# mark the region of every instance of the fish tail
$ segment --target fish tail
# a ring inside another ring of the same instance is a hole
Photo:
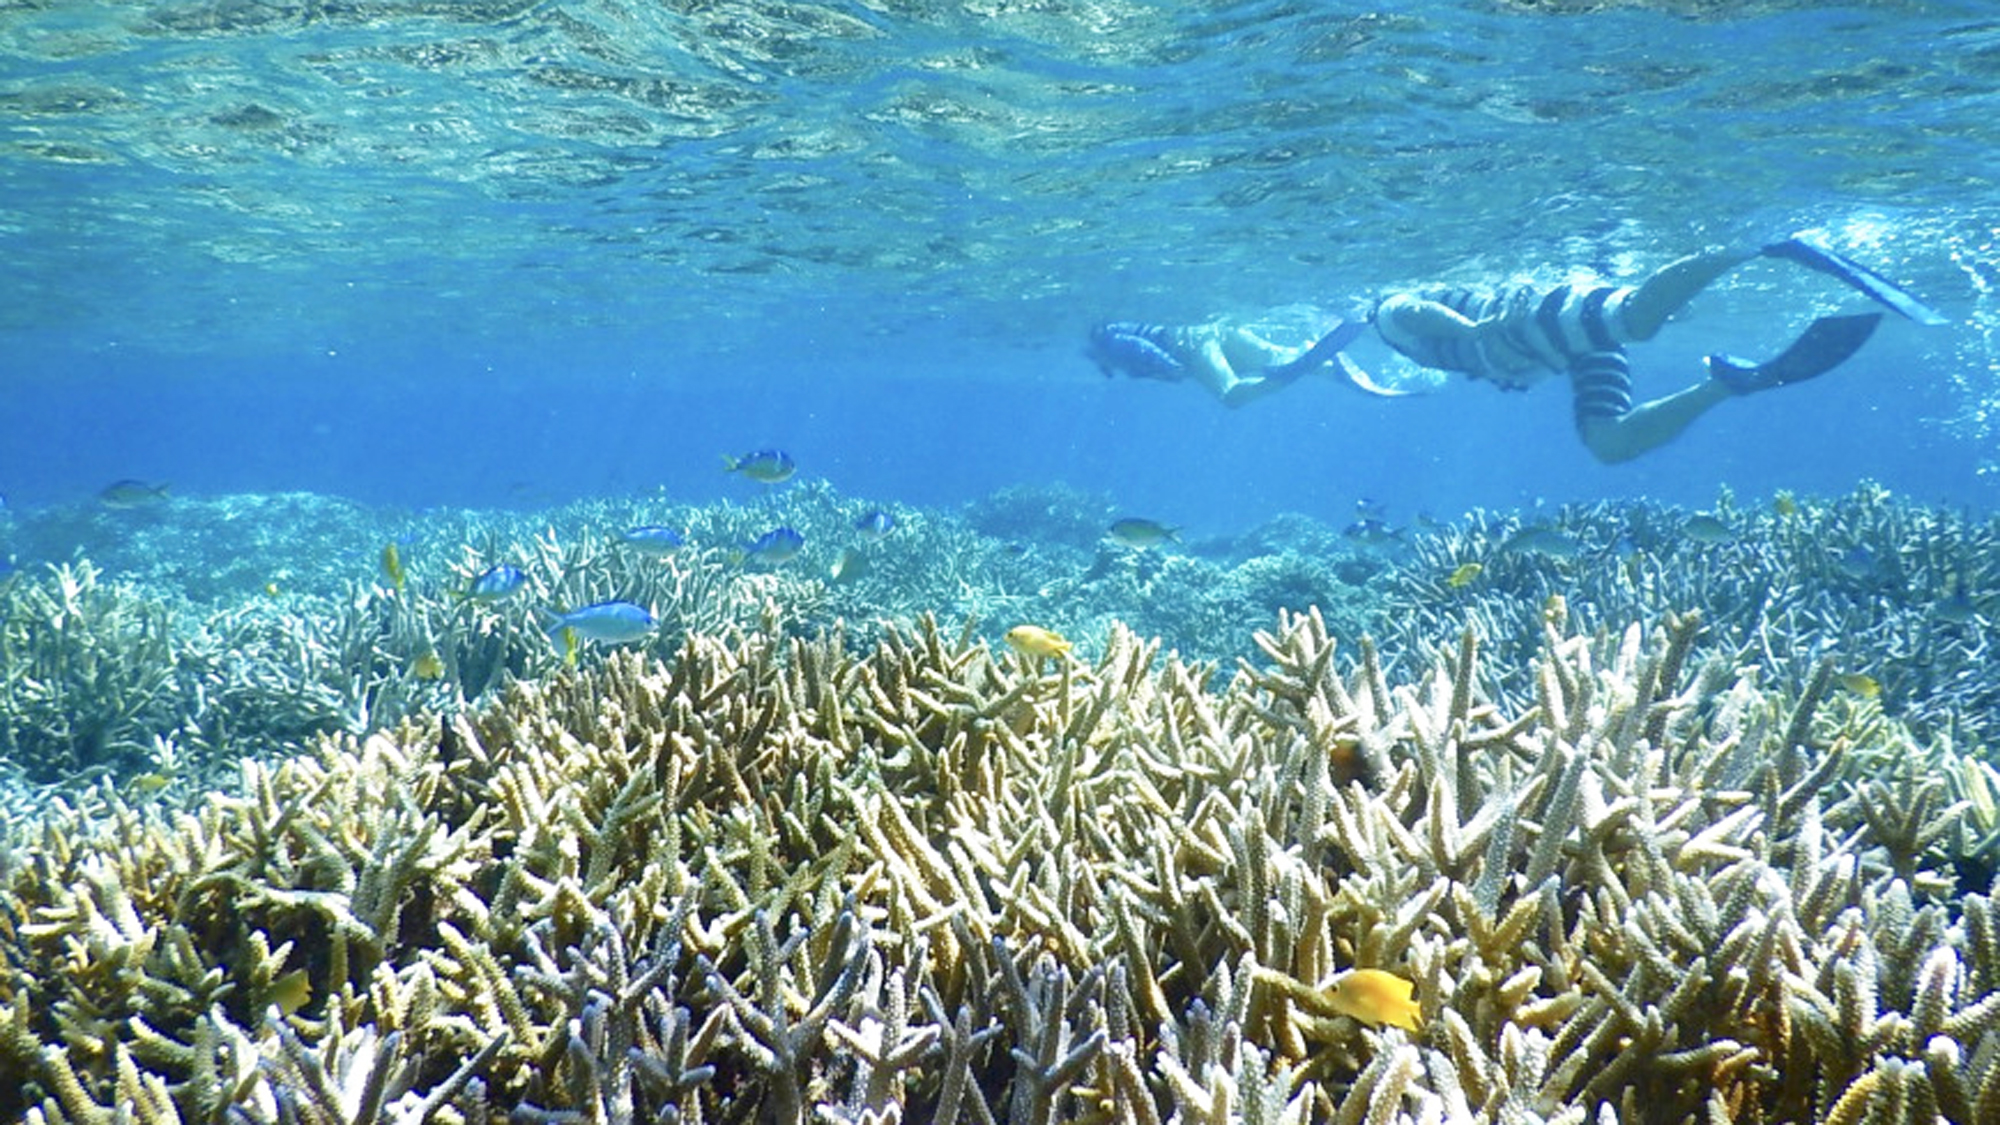
[[[559,615],[545,608],[538,608],[537,613],[541,620],[543,632],[550,640],[551,644],[560,650],[564,647],[563,635],[568,629],[565,620]]]

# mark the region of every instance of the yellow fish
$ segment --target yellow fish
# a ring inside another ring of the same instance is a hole
[[[1797,513],[1798,507],[1795,497],[1790,491],[1780,490],[1775,495],[1773,501],[1773,508],[1776,514],[1781,517],[1791,517]]]
[[[1445,584],[1452,589],[1461,589],[1473,582],[1483,571],[1483,564],[1476,562],[1467,562],[1454,569],[1445,579]]]
[[[1010,629],[1005,635],[1004,640],[1009,647],[1022,655],[1041,658],[1052,657],[1067,657],[1070,653],[1073,645],[1059,634],[1036,626],[1024,624]]]
[[[446,671],[445,665],[435,648],[426,647],[412,662],[412,671],[419,680],[432,681],[442,678]]]
[[[395,590],[400,591],[404,588],[406,575],[398,546],[395,542],[389,542],[382,550],[380,559],[383,572]]]
[[[127,792],[136,795],[149,795],[159,792],[172,784],[172,776],[162,772],[148,772],[135,775],[126,784]]]
[[[1395,974],[1375,969],[1357,969],[1336,980],[1326,998],[1329,1005],[1336,1011],[1373,1026],[1387,1024],[1413,1031],[1421,1029],[1420,1006],[1413,998],[1414,982]]]
[[[283,1014],[289,1016],[304,1008],[311,1000],[312,991],[309,977],[305,970],[299,969],[287,973],[271,982],[267,1003],[277,1005]]]
[[[1856,695],[1869,700],[1879,697],[1881,690],[1879,682],[1873,677],[1864,673],[1852,672],[1839,675],[1839,681],[1843,688]]]

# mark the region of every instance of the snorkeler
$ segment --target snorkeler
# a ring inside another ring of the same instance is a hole
[[[1192,379],[1229,407],[1239,407],[1291,384],[1306,373],[1331,365],[1359,389],[1368,393],[1392,396],[1402,393],[1375,386],[1360,370],[1338,353],[1366,331],[1366,322],[1343,321],[1307,348],[1275,344],[1251,328],[1215,321],[1191,326],[1174,326],[1128,322],[1103,323],[1093,327],[1086,353],[1107,377],[1121,372],[1132,377],[1174,382]]]
[[[1488,290],[1441,286],[1391,295],[1376,304],[1371,318],[1382,340],[1420,366],[1465,374],[1510,390],[1523,390],[1554,374],[1569,375],[1577,429],[1586,447],[1602,462],[1618,462],[1637,457],[1676,437],[1705,412],[1729,398],[1801,382],[1830,371],[1856,353],[1879,324],[1881,313],[1819,317],[1780,355],[1761,363],[1721,354],[1706,356],[1707,379],[1672,394],[1636,405],[1625,344],[1651,339],[1671,316],[1727,271],[1758,256],[1790,260],[1833,276],[1916,323],[1938,326],[1946,319],[1885,278],[1827,248],[1810,234],[1802,233],[1753,251],[1716,251],[1678,259],[1631,288],[1572,283],[1544,290],[1524,284]]]
[[[1570,283],[1550,288],[1516,284],[1495,289],[1437,286],[1388,296],[1376,302],[1368,318],[1386,344],[1422,367],[1468,375],[1510,390],[1524,390],[1555,374],[1570,376],[1577,430],[1590,453],[1606,463],[1632,459],[1674,438],[1708,410],[1732,397],[1801,382],[1830,371],[1858,351],[1879,324],[1881,313],[1821,317],[1777,357],[1761,363],[1721,354],[1706,357],[1707,379],[1672,394],[1636,405],[1625,344],[1652,339],[1667,320],[1724,273],[1758,256],[1790,260],[1836,278],[1920,325],[1939,325],[1947,321],[1900,287],[1802,233],[1753,251],[1729,250],[1692,255],[1670,263],[1634,287]],[[1340,351],[1362,333],[1361,321],[1344,321],[1307,350],[1266,356],[1247,379],[1209,358],[1212,351],[1233,358],[1212,339],[1227,330],[1108,323],[1093,330],[1090,353],[1107,375],[1118,369],[1137,377],[1177,380],[1192,375],[1233,406],[1229,393],[1268,393],[1323,365],[1334,364],[1351,384],[1375,394],[1398,394],[1378,385]],[[1243,352],[1253,366],[1261,357]]]

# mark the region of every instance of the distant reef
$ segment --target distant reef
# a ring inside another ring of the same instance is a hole
[[[2000,1120],[2000,777],[1992,752],[2000,689],[1989,638],[2000,580],[2000,527],[1862,487],[1842,498],[1719,499],[1704,513],[1636,501],[1338,529],[1291,517],[1238,537],[1133,548],[1108,540],[1109,501],[1059,488],[1015,488],[951,513],[876,505],[796,482],[747,504],[694,507],[640,497],[533,512],[381,512],[313,496],[178,499],[0,515],[0,759],[0,1118],[49,1121],[315,1122],[1552,1122],[1989,1123]],[[567,635],[549,616],[615,598],[649,608],[658,627],[625,645]],[[1062,632],[1073,655],[1026,655],[999,640],[1019,623]],[[801,532],[805,549],[782,561],[757,544],[779,526]],[[624,535],[639,525],[671,527],[679,549]],[[519,569],[519,583],[475,583],[497,563]]]

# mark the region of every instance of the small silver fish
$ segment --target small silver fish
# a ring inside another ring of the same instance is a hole
[[[526,583],[526,575],[517,568],[507,563],[494,563],[472,579],[465,590],[464,597],[470,600],[489,604],[505,600],[522,589]]]
[[[739,457],[724,457],[726,471],[737,473],[761,483],[772,484],[781,483],[795,474],[797,466],[793,458],[782,450],[767,449],[755,451]]]
[[[161,503],[169,499],[169,486],[165,484],[155,484],[132,479],[123,479],[106,486],[97,496],[104,507],[121,510],[145,507]]]
[[[836,585],[850,584],[866,576],[873,566],[866,554],[855,548],[850,547],[845,549],[829,568],[828,579]]]
[[[1117,520],[1109,526],[1109,535],[1113,540],[1123,545],[1137,549],[1147,549],[1169,541],[1178,541],[1178,528],[1151,519],[1130,517]]]
[[[1514,533],[1503,543],[1503,550],[1516,553],[1534,553],[1562,559],[1576,558],[1580,551],[1580,546],[1574,538],[1552,527],[1539,525],[1524,528]]]
[[[762,565],[773,565],[785,562],[798,555],[804,546],[805,540],[803,534],[789,527],[780,527],[764,534],[745,546],[741,552],[744,561]]]
[[[1698,543],[1713,545],[1727,543],[1734,539],[1734,534],[1723,520],[1711,514],[1699,513],[1688,518],[1682,526],[1682,533],[1689,539]]]
[[[893,516],[881,509],[875,509],[861,517],[855,524],[855,530],[867,541],[878,541],[886,537],[896,526]]]
[[[1342,535],[1359,546],[1373,548],[1401,543],[1402,530],[1391,527],[1380,518],[1366,517],[1355,521],[1342,530]]]
[[[629,548],[648,557],[663,558],[685,547],[686,539],[682,532],[674,528],[658,525],[644,525],[630,528],[621,533],[621,540]]]
[[[546,631],[557,647],[564,647],[564,632],[571,633],[579,638],[596,642],[616,644],[639,640],[648,636],[658,627],[658,621],[649,610],[629,601],[609,600],[580,607],[565,614],[548,614],[550,621]]]

